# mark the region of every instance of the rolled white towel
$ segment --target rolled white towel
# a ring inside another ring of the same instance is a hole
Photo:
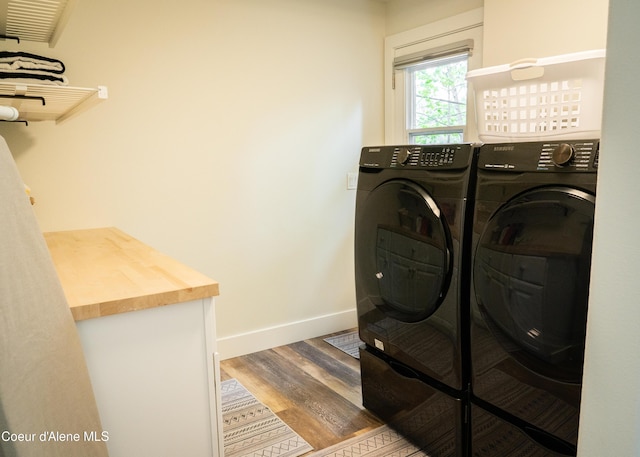
[[[19,116],[19,112],[15,107],[9,106],[0,106],[0,120],[9,121],[13,121],[17,120]]]

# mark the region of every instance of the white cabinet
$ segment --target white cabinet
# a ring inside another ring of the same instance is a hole
[[[215,342],[214,308],[213,297],[186,302],[76,322],[84,351],[100,414],[110,456],[117,457],[143,456],[170,457],[181,455],[193,457],[224,457],[219,392],[220,380]]]
[[[217,282],[113,227],[44,233],[45,238],[78,330],[100,415],[110,457],[155,456],[223,457],[223,440],[220,401],[220,380],[215,328],[214,299],[219,293]]]

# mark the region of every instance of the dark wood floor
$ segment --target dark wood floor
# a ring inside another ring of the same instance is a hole
[[[235,378],[308,442],[317,451],[382,425],[380,420],[362,407],[359,361],[322,340],[325,336],[221,361],[221,380]]]

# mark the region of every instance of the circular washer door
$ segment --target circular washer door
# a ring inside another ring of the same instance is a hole
[[[553,379],[579,382],[582,373],[595,203],[594,195],[566,187],[547,187],[528,191],[508,202],[492,215],[479,239],[475,255],[473,274],[476,299],[486,324],[508,352],[526,367]]]
[[[393,180],[382,184],[370,192],[359,211],[356,223],[356,272],[361,296],[389,316],[404,322],[415,322],[425,319],[435,312],[447,291],[451,277],[452,257],[449,232],[440,210],[433,199],[424,189],[413,182],[404,180]]]

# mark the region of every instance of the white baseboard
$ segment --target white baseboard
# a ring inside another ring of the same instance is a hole
[[[357,327],[357,313],[355,308],[347,311],[320,316],[302,321],[298,321],[245,333],[230,336],[217,339],[218,352],[222,360],[304,340],[347,329]]]

